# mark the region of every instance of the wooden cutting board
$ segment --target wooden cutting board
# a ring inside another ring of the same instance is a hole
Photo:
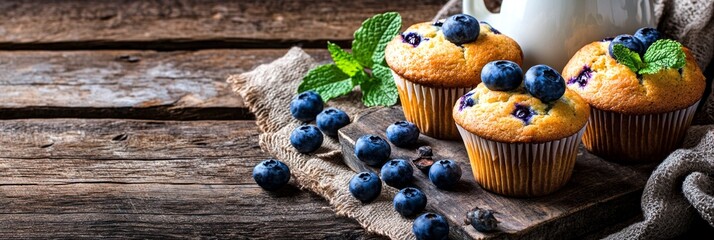
[[[422,135],[419,146],[428,145],[433,148],[435,160],[444,159],[453,159],[459,163],[463,172],[460,184],[453,190],[439,190],[429,181],[428,176],[415,168],[415,180],[413,184],[428,196],[427,211],[439,213],[449,220],[451,236],[466,239],[552,239],[575,238],[632,218],[640,213],[640,199],[643,188],[651,172],[657,164],[637,165],[629,166],[608,162],[586,151],[581,145],[571,180],[560,190],[550,195],[536,198],[514,198],[501,196],[484,190],[476,183],[473,177],[466,151],[461,141],[449,141],[439,140]],[[385,130],[393,122],[405,119],[401,107],[396,107],[375,109],[363,114],[350,125],[340,130],[339,137],[342,146],[346,164],[355,172],[372,171],[379,173],[379,169],[366,166],[354,156],[354,143],[361,135],[374,134],[386,139]],[[495,216],[500,222],[498,231],[487,234],[478,232],[464,221],[467,211],[475,207],[491,209],[497,212]],[[391,158],[413,159],[417,157],[416,149],[399,148],[392,145]]]

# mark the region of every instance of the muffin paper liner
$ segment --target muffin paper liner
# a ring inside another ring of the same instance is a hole
[[[692,121],[699,101],[686,108],[665,113],[657,114],[631,115],[602,110],[591,107],[591,113],[583,139],[583,143],[586,149],[607,160],[626,163],[649,162],[661,161],[680,145],[686,132]]]
[[[546,195],[559,189],[567,183],[571,176],[577,156],[580,140],[585,130],[585,126],[576,133],[568,137],[548,142],[538,143],[506,143],[489,140],[471,133],[457,125],[460,132],[466,148],[475,180],[486,190],[502,195],[518,197],[530,197]]]
[[[434,88],[414,83],[404,78],[392,71],[399,94],[406,119],[418,126],[421,132],[425,135],[440,139],[459,139],[459,135],[452,114],[453,108],[458,99],[473,88]]]

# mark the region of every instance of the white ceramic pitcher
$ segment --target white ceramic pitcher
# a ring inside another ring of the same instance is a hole
[[[483,0],[463,0],[463,12],[472,15],[479,20],[488,22],[496,29],[516,40],[521,47],[525,55],[524,70],[535,64],[547,64],[560,71],[565,65],[573,54],[583,46],[591,42],[625,33],[632,34],[639,28],[646,26],[652,27],[656,26],[652,0],[503,0],[500,13],[491,13],[485,6]]]

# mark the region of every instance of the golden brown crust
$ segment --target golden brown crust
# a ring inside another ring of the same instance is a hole
[[[489,62],[496,60],[509,60],[522,65],[522,53],[518,44],[513,40],[505,35],[492,33],[487,24],[482,24],[478,39],[471,43],[462,44],[463,48],[452,43],[445,39],[443,33],[430,23],[421,23],[410,26],[405,32],[415,32],[428,39],[423,41],[416,47],[404,42],[401,35],[396,36],[387,46],[385,52],[385,59],[390,68],[400,75],[413,82],[432,87],[446,87],[450,88],[465,87],[474,87],[480,83],[480,72],[483,66]]]
[[[457,102],[453,110],[453,116],[457,124],[466,130],[483,138],[499,142],[516,143],[531,143],[546,142],[561,139],[573,135],[582,129],[587,122],[590,112],[588,104],[576,93],[566,89],[564,96],[550,105],[545,103],[525,92],[522,87],[514,91],[507,92],[490,90],[480,83],[477,88],[471,91],[472,96],[464,96],[474,99],[474,105],[460,109],[460,102]],[[527,124],[522,120],[513,115],[516,105],[529,106],[535,113]]]
[[[668,112],[688,107],[700,100],[706,85],[705,79],[695,60],[687,48],[683,48],[686,55],[686,63],[681,74],[675,69],[667,69],[651,75],[643,75],[641,83],[634,72],[624,65],[620,64],[608,54],[609,42],[594,42],[581,48],[570,60],[563,70],[562,75],[568,84],[568,88],[578,93],[594,108],[628,114],[651,114]],[[592,74],[586,85],[582,86],[569,80],[579,77],[578,76],[586,66],[592,70]]]

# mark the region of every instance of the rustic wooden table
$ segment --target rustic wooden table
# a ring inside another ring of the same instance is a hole
[[[308,53],[323,61],[329,57],[324,48],[327,40],[349,47],[353,32],[364,19],[380,12],[399,11],[406,25],[430,19],[445,1],[430,0],[354,1],[325,0],[299,1],[259,0],[230,1],[174,0],[129,1],[73,0],[64,1],[8,0],[0,4],[0,119],[0,163],[0,238],[101,238],[105,237],[134,238],[344,238],[362,239],[379,237],[367,234],[354,220],[336,216],[326,201],[314,194],[294,188],[273,195],[261,190],[250,177],[253,166],[269,156],[261,151],[257,142],[258,130],[241,98],[230,92],[225,80],[228,75],[240,73],[276,59],[297,43],[309,49]]]

